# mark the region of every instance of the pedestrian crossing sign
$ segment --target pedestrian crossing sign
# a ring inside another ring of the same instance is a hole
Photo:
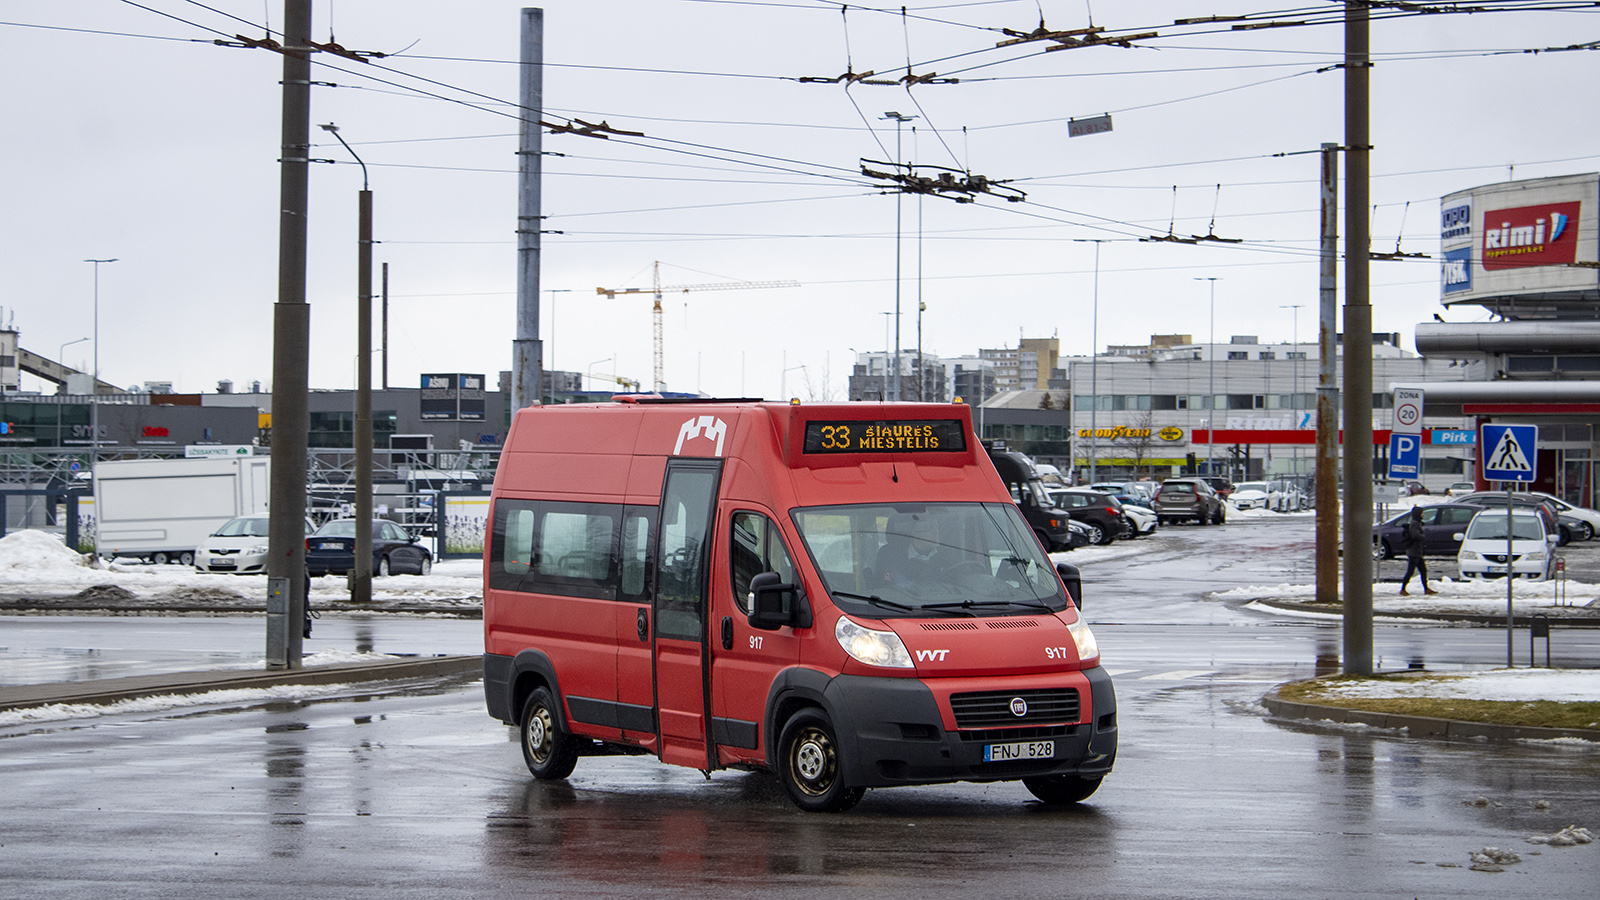
[[[1482,428],[1482,440],[1479,445],[1482,453],[1482,471],[1485,479],[1495,481],[1534,482],[1536,475],[1537,451],[1537,425],[1502,425],[1484,424]]]

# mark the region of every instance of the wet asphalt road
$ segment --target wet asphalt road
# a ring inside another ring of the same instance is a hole
[[[809,816],[795,810],[770,775],[720,771],[709,778],[643,757],[585,757],[567,783],[541,784],[525,775],[513,732],[485,716],[478,684],[443,681],[309,698],[0,727],[0,884],[16,897],[216,897],[761,896],[1221,898],[1344,897],[1589,897],[1600,880],[1600,845],[1542,848],[1523,839],[1574,824],[1600,827],[1600,754],[1592,745],[1413,741],[1400,735],[1267,721],[1257,701],[1272,684],[1311,674],[1338,649],[1338,626],[1288,622],[1196,598],[1222,581],[1248,585],[1298,562],[1273,546],[1303,539],[1255,526],[1174,530],[1158,552],[1096,565],[1088,606],[1119,693],[1121,746],[1116,772],[1078,809],[1047,810],[1016,784],[935,786],[872,791],[850,814]],[[1377,658],[1397,665],[1420,653],[1433,666],[1496,664],[1504,636],[1485,630],[1379,625]],[[1485,847],[1511,848],[1523,857],[1503,873],[1471,872],[1469,854]]]

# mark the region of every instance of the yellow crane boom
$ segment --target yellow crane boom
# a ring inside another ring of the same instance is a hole
[[[767,281],[738,281],[664,286],[660,284],[659,260],[653,266],[653,288],[596,288],[596,293],[613,299],[619,295],[654,294],[653,314],[654,390],[660,392],[665,390],[662,294],[666,292],[683,292],[717,290],[734,290],[801,287],[798,282],[791,280]]]

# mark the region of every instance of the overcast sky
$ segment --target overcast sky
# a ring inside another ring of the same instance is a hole
[[[1165,333],[1313,340],[1318,299],[1318,146],[1344,139],[1339,4],[1315,2],[1270,17],[1271,4],[1060,0],[922,3],[878,9],[804,0],[556,0],[545,5],[545,122],[597,121],[644,137],[546,135],[542,275],[545,367],[652,380],[650,297],[601,297],[595,287],[649,287],[655,260],[665,285],[794,279],[801,287],[668,293],[664,304],[666,387],[729,396],[840,398],[854,353],[890,345],[900,220],[900,342],[921,347],[947,357],[1055,334],[1069,355]],[[278,33],[282,0],[12,0],[3,7],[6,201],[2,208],[0,307],[28,350],[50,357],[94,329],[93,258],[118,258],[100,269],[98,359],[103,378],[119,385],[165,380],[188,392],[271,381],[272,307],[276,300],[281,58],[267,50],[217,46],[212,39]],[[389,55],[367,63],[317,56],[311,121],[336,123],[368,166],[375,202],[376,264],[390,264],[389,384],[414,388],[421,372],[497,372],[510,366],[514,322],[519,4],[500,0],[316,0],[313,39]],[[1437,255],[1439,196],[1495,181],[1595,171],[1600,127],[1585,103],[1600,61],[1592,51],[1525,53],[1600,40],[1600,13],[1529,10],[1398,17],[1372,23],[1373,249]],[[356,203],[362,172],[330,136],[313,126],[314,156],[337,162],[311,167],[312,387],[349,388],[355,384]],[[1410,333],[1440,308],[1437,259],[1373,263],[1373,330]],[[861,166],[887,172],[897,154],[929,176],[954,169],[1006,183],[972,203],[888,193]],[[1054,32],[1096,26],[1135,44],[1046,51],[1050,41],[994,46],[1041,23]],[[1234,31],[1231,24],[1175,25],[1176,20],[1214,14],[1311,25]],[[957,81],[914,85],[800,81],[871,71],[890,82],[909,72]],[[1114,131],[1068,138],[1068,120],[1108,114]],[[1241,239],[1200,245],[1139,240],[1170,233]],[[88,368],[95,343],[69,345],[62,361]],[[916,116],[897,131],[885,112]]]

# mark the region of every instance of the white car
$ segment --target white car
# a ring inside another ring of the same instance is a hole
[[[1561,516],[1569,517],[1583,523],[1583,527],[1573,526],[1571,540],[1593,540],[1600,531],[1600,513],[1594,510],[1576,506],[1556,496],[1541,492],[1529,492],[1536,496],[1548,499],[1556,506]]]
[[[1274,487],[1275,483],[1263,481],[1237,482],[1227,500],[1239,510],[1260,509],[1279,509],[1283,503],[1282,493]]]
[[[1466,481],[1452,483],[1445,492],[1446,497],[1454,497],[1474,493],[1477,489],[1475,482]]]
[[[1159,518],[1152,509],[1124,501],[1122,505],[1122,511],[1128,519],[1132,528],[1132,537],[1139,537],[1154,533],[1158,529]]]
[[[200,572],[244,574],[261,574],[265,572],[268,552],[269,516],[265,515],[237,517],[228,521],[196,548],[194,555],[194,567]],[[305,519],[305,536],[312,535],[314,528],[310,520]]]
[[[1543,517],[1533,510],[1516,511],[1508,516],[1505,510],[1485,509],[1475,515],[1463,534],[1459,535],[1458,568],[1461,579],[1504,578],[1508,572],[1513,576],[1540,581],[1549,580],[1554,574],[1559,536],[1546,531]],[[1510,553],[1508,558],[1507,523],[1509,517],[1511,528]]]

